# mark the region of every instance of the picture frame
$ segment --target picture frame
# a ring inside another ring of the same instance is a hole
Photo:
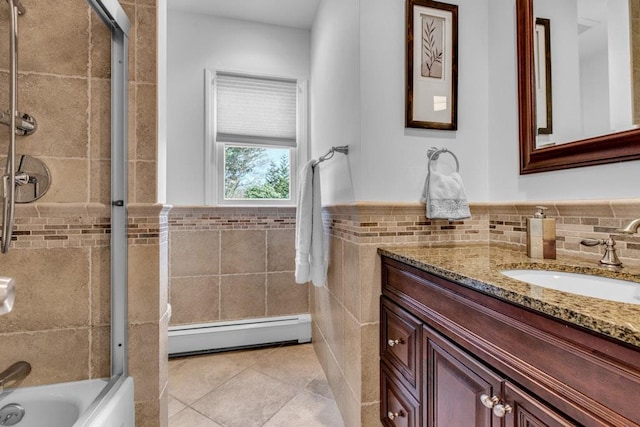
[[[550,19],[544,18],[536,18],[535,26],[534,45],[534,60],[536,83],[536,111],[537,135],[549,135],[553,133],[552,92],[552,83]]]
[[[457,98],[458,68],[457,64],[458,48],[458,6],[429,0],[406,0],[406,61],[405,127],[410,128],[418,128],[448,130],[457,130]]]

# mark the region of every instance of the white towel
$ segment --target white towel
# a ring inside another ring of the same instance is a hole
[[[464,188],[461,176],[457,171],[449,175],[445,175],[437,171],[429,170],[425,183],[423,194],[423,200],[426,204],[426,217],[432,219],[444,219],[455,220],[471,218],[469,207]]]
[[[296,242],[295,277],[296,283],[305,283],[311,280],[315,286],[320,287],[325,284],[327,271],[327,258],[325,254],[325,241],[323,225],[319,166],[314,168],[315,161],[312,160],[305,165],[300,173],[296,217]]]

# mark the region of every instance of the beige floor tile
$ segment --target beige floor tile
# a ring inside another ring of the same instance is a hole
[[[277,379],[288,383],[300,388],[306,387],[318,374],[322,372],[322,368],[315,354],[312,344],[307,344],[303,345],[287,346],[277,348],[271,353],[260,359],[253,368],[258,371]]]
[[[205,396],[194,404],[193,408],[227,427],[260,427],[297,394],[297,388],[252,369],[248,368],[232,379]]]
[[[171,417],[186,408],[187,406],[183,403],[176,399],[170,395],[168,397],[168,416]]]
[[[218,387],[239,373],[246,368],[246,363],[229,357],[222,357],[219,355],[206,355],[202,356],[196,356],[186,359],[169,363],[169,394],[186,404],[191,404],[209,392]]]
[[[341,416],[335,401],[326,399],[311,393],[304,392],[300,392],[263,426],[268,427],[289,427],[293,426],[316,427],[340,427],[344,426]]]
[[[169,419],[169,423],[170,427],[223,427],[206,417],[202,415],[190,408],[186,408],[176,414]]]
[[[324,373],[325,372],[321,372],[306,386],[305,390],[329,399],[334,399],[334,396],[332,392],[329,384]]]

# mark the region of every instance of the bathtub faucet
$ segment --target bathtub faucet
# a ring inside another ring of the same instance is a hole
[[[0,374],[0,393],[2,393],[7,386],[19,383],[27,377],[31,371],[31,366],[28,362],[20,361],[15,363],[8,368]]]

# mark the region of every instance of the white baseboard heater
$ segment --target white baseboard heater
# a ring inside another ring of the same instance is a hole
[[[168,338],[168,354],[172,356],[214,352],[223,350],[256,347],[272,344],[292,342],[307,343],[311,341],[311,314],[301,314],[297,315],[251,319],[200,324],[195,324],[169,327]]]

